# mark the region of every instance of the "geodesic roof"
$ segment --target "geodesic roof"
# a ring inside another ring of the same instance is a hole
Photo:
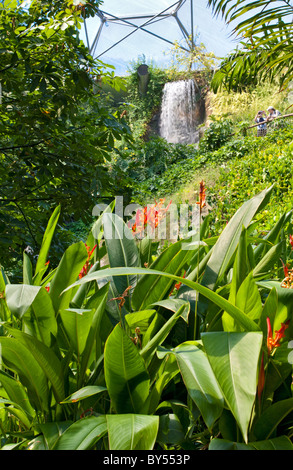
[[[228,29],[222,20],[214,18],[211,11],[207,6],[207,0],[180,0],[176,1],[168,0],[142,0],[138,2],[134,0],[104,0],[96,17],[86,19],[83,33],[85,42],[95,58],[99,58],[104,62],[115,66],[117,74],[125,73],[130,62],[142,56],[160,66],[164,66],[170,63],[170,56],[166,55],[176,39],[182,48],[188,50],[190,46],[186,40],[190,36],[195,43],[203,42],[209,52],[213,52],[218,56],[223,57],[235,47],[229,35]]]

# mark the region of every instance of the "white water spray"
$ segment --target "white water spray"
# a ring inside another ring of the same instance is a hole
[[[160,136],[166,139],[170,143],[178,143],[189,144],[199,142],[199,133],[197,126],[202,122],[200,98],[193,79],[166,83],[164,87],[161,110],[160,121]]]

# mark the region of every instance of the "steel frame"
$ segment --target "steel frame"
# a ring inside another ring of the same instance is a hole
[[[92,55],[94,55],[98,45],[104,26],[108,23],[114,23],[127,26],[134,29],[103,51],[99,51],[97,56],[94,58],[99,58],[113,48],[122,42],[137,31],[140,30],[172,45],[175,43],[166,38],[147,29],[148,26],[170,17],[174,17],[180,30],[185,38],[186,39],[191,38],[191,48],[188,47],[189,42],[187,42],[187,47],[179,45],[184,51],[189,51],[195,46],[193,15],[193,1],[195,0],[178,0],[171,5],[160,12],[155,14],[151,14],[119,16],[100,10],[97,15],[100,21],[100,23],[92,44],[90,44],[86,19],[84,23],[87,45]],[[178,10],[188,1],[190,2],[191,31],[189,33],[178,17]],[[140,26],[132,22],[136,20],[145,20]]]

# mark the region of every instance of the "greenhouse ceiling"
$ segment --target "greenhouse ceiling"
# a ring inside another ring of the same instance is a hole
[[[195,44],[203,42],[208,52],[213,52],[218,57],[223,57],[237,47],[235,41],[231,38],[229,29],[222,20],[213,16],[212,12],[207,6],[207,0],[149,0],[138,2],[134,0],[104,0],[96,17],[86,19],[82,33],[82,38],[89,48],[93,56],[108,64],[115,66],[116,74],[121,75],[125,74],[131,63],[143,57],[147,63],[151,62],[157,66],[166,67],[171,63],[170,51],[175,39],[184,50],[189,48],[186,38],[190,36]]]

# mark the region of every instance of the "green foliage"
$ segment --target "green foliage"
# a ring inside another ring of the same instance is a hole
[[[247,2],[243,0],[225,1],[209,0],[209,4],[216,14],[221,14],[227,22],[234,24],[234,33],[238,39],[242,39],[241,46],[223,61],[213,80],[213,87],[215,91],[224,85],[228,90],[242,89],[253,84],[261,83],[264,78],[273,81],[277,76],[280,80],[280,88],[287,86],[292,78],[292,58],[291,54],[292,40],[291,6],[287,1],[255,2]]]
[[[135,138],[142,137],[145,133],[147,129],[147,124],[153,113],[157,111],[161,103],[162,93],[164,85],[167,81],[167,72],[157,67],[152,63],[148,64],[148,72],[149,74],[147,88],[145,94],[142,94],[139,90],[139,79],[137,71],[140,65],[145,63],[145,58],[141,57],[137,61],[132,63],[126,81],[127,93],[126,98],[130,105],[127,112],[129,121]]]
[[[271,229],[269,238],[257,232],[256,214],[264,210],[274,192],[272,186],[245,202],[234,215],[223,232],[214,239],[207,238],[209,217],[201,227],[201,244],[189,244],[191,237],[177,241],[160,252],[156,252],[156,242],[151,239],[136,241],[125,222],[114,213],[114,203],[107,207],[97,220],[87,238],[88,250],[81,241],[67,248],[55,270],[47,264],[52,239],[59,216],[59,207],[53,212],[44,234],[36,268],[32,266],[29,256],[24,257],[23,283],[10,284],[3,271],[0,275],[1,354],[2,358],[0,397],[1,449],[60,450],[132,450],[211,449],[292,448],[290,415],[292,411],[291,366],[288,361],[288,342],[293,336],[291,323],[274,354],[268,354],[266,317],[270,317],[274,331],[280,329],[282,323],[292,319],[292,290],[281,288],[282,277],[269,277],[277,263],[275,251],[281,242],[284,250],[293,250],[282,237],[292,215],[283,216]],[[146,242],[154,253],[147,268],[143,267]],[[260,379],[266,370],[263,387]]]
[[[100,2],[76,6],[76,2],[46,2],[32,1],[28,9],[20,2],[5,2],[0,4],[0,37],[1,59],[0,80],[1,84],[0,125],[1,146],[0,151],[0,228],[2,261],[8,269],[15,264],[26,245],[38,252],[41,241],[41,233],[45,228],[49,213],[60,203],[62,207],[61,219],[63,223],[82,218],[88,222],[97,196],[106,192],[110,194],[116,190],[115,184],[110,181],[105,162],[117,139],[131,137],[128,125],[105,109],[99,99],[99,87],[95,78],[100,75],[102,80],[121,86],[121,80],[114,79],[114,74],[106,70],[106,66],[100,62],[94,61],[80,39],[78,30],[83,16],[93,16]],[[60,229],[55,249],[51,251],[51,262],[58,259],[63,250],[67,234]]]
[[[263,215],[263,219],[264,229],[268,230],[271,225],[280,217],[282,213],[292,210],[292,180],[291,176],[292,154],[292,145],[291,141],[292,129],[290,125],[280,130],[276,130],[269,134],[262,140],[255,138],[245,138],[244,153],[234,153],[234,158],[225,162],[226,152],[230,147],[225,146],[212,156],[214,159],[222,162],[218,181],[211,192],[211,199],[214,209],[214,215],[215,219],[222,223],[232,215],[239,203],[244,201],[248,197],[263,189],[269,184],[275,184],[275,189],[272,198]]]
[[[209,126],[205,131],[203,138],[200,140],[199,149],[200,152],[212,151],[216,150],[221,147],[230,139],[232,132],[232,123],[230,119],[226,119],[221,121],[213,120]]]

